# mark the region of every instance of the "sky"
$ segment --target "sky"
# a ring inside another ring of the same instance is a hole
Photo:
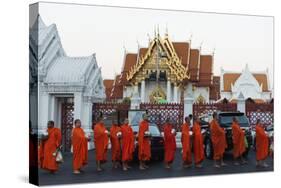
[[[98,65],[102,68],[102,73],[103,79],[112,79],[121,72],[124,59],[124,51],[128,52],[137,53],[138,47],[147,47],[149,38],[153,38],[154,34],[155,28],[159,27],[159,32],[163,37],[167,30],[172,41],[183,42],[191,41],[192,48],[197,48],[201,47],[202,54],[211,54],[215,49],[214,64],[214,74],[219,76],[222,68],[228,71],[242,72],[247,63],[251,72],[260,72],[268,69],[269,73],[270,85],[273,86],[274,38],[274,18],[267,16],[254,16],[222,14],[181,11],[161,10],[96,6],[67,4],[47,3],[40,3],[39,9],[39,13],[46,25],[56,24],[64,50],[68,56],[87,56],[95,53]]]

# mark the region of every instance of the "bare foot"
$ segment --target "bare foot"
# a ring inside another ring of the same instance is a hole
[[[141,170],[145,170],[146,168],[142,166],[139,166],[140,171]]]
[[[97,168],[98,173],[99,172],[102,171],[102,168]]]
[[[239,166],[241,164],[237,162],[234,162],[234,163],[235,166]]]
[[[227,164],[223,162],[222,161],[221,166],[227,166]]]
[[[79,174],[82,173],[78,170],[75,170],[74,169],[73,174]]]
[[[220,168],[220,165],[216,164],[213,166],[216,168]]]

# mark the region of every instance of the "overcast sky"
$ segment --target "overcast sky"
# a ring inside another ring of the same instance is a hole
[[[251,71],[265,71],[268,67],[270,75],[271,85],[272,87],[273,69],[273,17],[249,16],[206,13],[175,11],[152,10],[147,9],[118,8],[95,6],[63,4],[41,3],[39,7],[39,12],[46,25],[56,23],[62,44],[68,56],[87,56],[91,54],[96,53],[98,65],[102,67],[102,72],[103,78],[109,78],[113,79],[115,74],[120,73],[122,67],[124,54],[124,46],[127,51],[136,53],[138,48],[138,42],[141,47],[147,47],[148,43],[148,35],[154,37],[154,29],[158,24],[160,33],[163,37],[167,27],[171,41],[188,41],[192,34],[192,48],[198,48],[202,42],[202,52],[206,54],[211,54],[215,47],[215,54],[214,71],[215,75],[219,75],[222,66],[225,70],[236,71],[241,71],[247,63]]]

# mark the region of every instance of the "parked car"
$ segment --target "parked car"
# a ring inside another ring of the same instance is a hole
[[[163,161],[164,159],[164,139],[162,135],[161,137],[161,133],[157,125],[152,123],[150,123],[149,127],[149,131],[151,134],[151,158],[152,160]],[[139,125],[132,125],[132,128],[134,133],[136,137],[135,148],[134,156],[134,160],[138,160],[138,142],[137,137],[139,129]]]
[[[250,130],[250,126],[249,121],[245,114],[241,112],[217,112],[218,116],[218,121],[221,127],[225,129],[227,143],[228,147],[227,147],[226,151],[232,151],[233,147],[232,138],[232,126],[231,128],[233,116],[234,117],[236,117],[239,123],[241,128],[245,131],[245,135],[247,140],[246,148],[246,152],[244,154],[245,158],[248,154],[249,149],[250,150],[253,141],[252,137],[252,134]],[[206,158],[211,159],[213,158],[213,148],[211,140],[210,130],[209,123],[210,122],[212,118],[208,115],[206,116],[200,117],[201,124],[202,128],[206,130],[204,137],[205,150],[205,154]],[[208,117],[210,119],[205,119]]]

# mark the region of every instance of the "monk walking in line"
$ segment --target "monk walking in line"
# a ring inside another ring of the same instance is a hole
[[[195,167],[200,168],[202,167],[202,163],[204,159],[204,154],[203,137],[201,131],[200,121],[199,118],[194,118],[194,123],[192,128],[193,134],[193,149],[194,155]]]
[[[246,162],[243,157],[243,153],[244,153],[246,149],[245,144],[245,136],[244,132],[240,127],[239,123],[236,117],[233,117],[232,128],[232,133],[233,151],[234,165],[239,165],[241,164],[237,161],[239,157],[240,159],[242,164],[245,164]]]
[[[266,158],[268,157],[269,143],[269,139],[265,131],[264,126],[264,124],[263,126],[258,118],[256,126],[256,153],[257,167],[268,167],[268,166],[265,162]]]
[[[124,123],[121,127],[122,138],[121,142],[122,148],[122,156],[123,170],[126,171],[130,168],[131,168],[128,164],[133,158],[133,154],[135,146],[134,145],[134,139],[135,141],[133,130],[129,124],[127,117],[124,121]]]
[[[72,131],[72,137],[73,155],[73,173],[76,174],[80,174],[81,172],[81,168],[88,163],[88,141],[90,140],[81,127],[81,121],[78,119],[77,118],[74,122],[74,126],[75,126]]]
[[[109,133],[106,129],[104,123],[104,119],[102,115],[101,115],[98,120],[98,122],[94,127],[94,141],[96,153],[96,159],[97,171],[102,171],[101,164],[105,163],[107,158],[106,153],[107,155],[107,150],[108,144],[109,138],[108,140]]]
[[[151,154],[150,138],[149,125],[148,118],[147,114],[143,114],[143,119],[140,123],[139,125],[138,140],[139,151],[138,152],[138,156],[140,163],[139,168],[141,169],[139,170],[144,170],[149,167],[146,164],[146,162],[150,160]]]
[[[47,170],[51,173],[55,173],[58,169],[58,164],[56,161],[56,152],[59,147],[60,147],[61,143],[62,135],[61,137],[61,132],[59,128],[54,127],[54,121],[48,121],[47,126],[48,127],[47,131],[48,135],[41,143],[40,149],[41,155],[40,153],[41,159],[41,168]]]
[[[183,168],[187,168],[191,167],[192,163],[191,145],[190,132],[190,119],[189,117],[185,117],[185,122],[182,126],[181,140],[182,144],[182,154],[183,164]]]
[[[175,137],[176,135],[176,131],[173,127],[171,123],[169,118],[167,118],[166,121],[165,125],[163,126],[164,128],[164,140],[165,158],[164,157],[165,164],[165,168],[171,168],[171,166],[170,166],[172,163],[173,162],[176,149],[176,141]]]
[[[112,120],[112,127],[110,129],[110,136],[111,148],[112,156],[113,168],[118,168],[119,165],[120,167],[121,155],[121,147],[120,143],[121,135],[121,129],[118,125],[115,120]]]
[[[227,147],[225,132],[223,128],[221,128],[217,120],[217,114],[215,111],[213,114],[213,119],[210,123],[211,139],[212,141],[213,151],[214,167],[218,168],[222,166],[226,166],[226,165],[223,160],[223,157],[225,150]]]

